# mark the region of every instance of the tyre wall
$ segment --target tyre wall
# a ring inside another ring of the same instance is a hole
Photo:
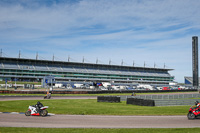
[[[127,104],[130,104],[144,106],[155,106],[155,101],[153,100],[142,99],[134,98],[127,98]]]
[[[120,97],[114,96],[98,96],[97,98],[97,102],[120,102]]]

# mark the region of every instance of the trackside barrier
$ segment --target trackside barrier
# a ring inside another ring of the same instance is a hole
[[[180,99],[195,98],[200,98],[200,94],[170,94],[166,95],[144,95],[136,96],[143,99],[160,99],[164,100],[167,99],[165,100],[170,99]]]
[[[121,101],[127,101],[127,105],[129,103],[128,100],[129,99],[133,98],[134,99],[152,100],[153,100],[155,104],[155,106],[169,106],[186,105],[194,105],[195,100],[196,101],[200,101],[200,99],[196,99],[199,98],[200,98],[200,94],[176,94],[170,95],[170,94],[168,95],[148,95],[132,96],[121,96]],[[133,102],[135,106],[136,105],[142,105],[141,102],[141,100],[136,100]],[[137,102],[139,103],[134,103],[136,102]],[[144,104],[143,106],[145,106]],[[192,98],[194,99],[191,99]]]
[[[97,102],[120,102],[120,97],[116,96],[98,96],[97,98]]]
[[[135,98],[127,98],[127,104],[130,104],[144,106],[155,106],[155,104],[154,100],[141,99]]]
[[[121,96],[120,95],[121,101],[126,101],[127,98],[134,98],[145,99],[160,100],[168,100],[177,99],[181,99],[196,98],[200,98],[200,94],[170,94],[168,95],[144,95],[130,96]],[[200,99],[199,100],[200,102]]]
[[[158,93],[173,92],[184,92],[193,91],[197,91],[197,89],[188,89],[186,90],[108,90],[104,91],[106,90],[102,91],[87,91],[89,95],[90,94],[98,94],[113,93],[134,93],[132,92],[137,93]]]
[[[195,104],[195,101],[199,101],[200,99],[188,99],[176,100],[172,99],[174,100],[154,100],[155,102],[155,106],[169,106],[184,105],[191,105],[191,106]]]
[[[120,101],[127,101],[128,98],[134,98],[143,99],[138,96],[120,96]]]

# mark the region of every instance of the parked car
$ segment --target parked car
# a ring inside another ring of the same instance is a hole
[[[103,86],[99,86],[99,89],[102,90],[109,90]]]

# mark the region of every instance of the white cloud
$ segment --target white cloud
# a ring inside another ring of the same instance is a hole
[[[120,64],[122,59],[128,64],[132,66],[133,59],[138,66],[143,66],[144,60],[148,65],[153,67],[154,62],[161,67],[164,63],[171,68],[175,69],[171,74],[175,74],[176,78],[179,82],[183,82],[183,76],[190,76],[191,62],[191,37],[195,35],[199,36],[200,30],[200,9],[199,11],[200,3],[198,0],[189,1],[191,0],[153,0],[149,1],[143,0],[138,1],[134,0],[128,0],[124,1],[118,0],[96,0],[98,1],[88,0],[65,2],[49,2],[25,1],[21,0],[16,2],[11,1],[10,3],[0,2],[0,47],[11,56],[16,56],[19,49],[29,57],[35,57],[35,53],[38,51],[41,56],[51,59],[53,53],[59,58],[66,60],[67,56],[70,55],[78,61],[81,61],[83,56],[89,61],[95,62],[97,57],[103,62],[108,63],[109,59],[112,59],[116,64]]]

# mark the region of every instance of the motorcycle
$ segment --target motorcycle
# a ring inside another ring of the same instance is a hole
[[[51,93],[49,93],[43,97],[45,98],[43,99],[50,99],[51,97]]]
[[[200,108],[195,106],[191,106],[187,115],[188,119],[191,120],[197,118],[199,115],[200,117],[200,109],[199,111]]]
[[[47,116],[48,112],[46,109],[48,108],[48,106],[44,106],[39,109],[39,111],[37,110],[35,105],[30,106],[32,105],[30,105],[28,108],[28,109],[25,113],[26,116],[32,116],[30,115],[35,116],[44,116],[42,117]]]

